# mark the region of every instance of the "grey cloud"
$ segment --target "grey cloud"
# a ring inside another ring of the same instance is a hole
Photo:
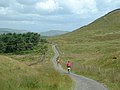
[[[38,10],[37,8],[36,10],[35,3],[42,1],[47,1],[45,0],[0,0],[0,6],[3,7],[8,7],[8,10],[12,11],[14,15],[16,13],[27,14],[31,14],[46,15],[46,16],[53,15],[60,15],[67,14],[65,15],[72,14],[70,10],[65,6],[60,4],[60,8],[52,12],[47,11],[40,9]]]
[[[0,7],[8,7],[9,6],[10,0],[0,0]]]
[[[26,15],[20,14],[22,15],[18,14],[20,15],[3,15],[5,16],[1,15],[0,18],[0,20],[3,21],[34,21],[38,19],[38,17],[34,17],[33,15]]]
[[[39,1],[40,0],[17,0],[18,3],[26,5],[32,5]]]
[[[32,14],[36,12],[34,9],[34,5],[27,5],[21,4],[17,2],[12,2],[9,8],[9,9],[13,11],[13,15],[14,15],[16,11],[17,14],[25,14],[23,15],[28,14]]]
[[[23,2],[24,4],[19,3],[17,2],[13,2],[10,6],[9,8],[16,12],[23,14],[31,14],[44,15],[52,15],[56,13],[56,12],[59,13],[57,11],[53,12],[46,11],[41,9],[39,10],[35,8],[35,4],[31,5],[24,5],[26,4]],[[22,0],[20,1],[25,1],[27,0]],[[29,1],[27,1],[27,2],[28,2]]]
[[[89,23],[94,20],[103,15],[107,12],[112,10],[113,9],[120,7],[120,3],[117,2],[113,0],[113,3],[107,3],[103,2],[106,0],[96,0],[98,11],[98,13],[94,13],[96,14],[89,12],[90,13],[85,13],[82,15],[77,14],[73,14],[71,10],[63,3],[68,1],[63,0],[59,0],[59,8],[56,10],[52,12],[46,11],[41,9],[39,10],[36,9],[35,6],[36,3],[42,1],[47,1],[45,0],[0,0],[0,7],[5,8],[7,7],[8,9],[5,11],[8,12],[6,15],[0,15],[0,27],[9,25],[10,27],[32,29],[40,30],[38,29],[44,30],[57,29],[72,30],[79,27]],[[31,25],[22,23],[22,21],[25,22],[23,21],[31,22],[35,22],[35,23]],[[12,22],[14,22],[14,24],[10,23]],[[1,23],[4,22],[4,25]],[[7,23],[8,21],[9,23]]]
[[[34,7],[33,6],[29,6],[21,5],[23,6],[19,5],[14,5],[16,6],[12,6],[13,10],[15,10],[17,12],[24,14],[29,14],[32,13],[30,14],[35,13]]]

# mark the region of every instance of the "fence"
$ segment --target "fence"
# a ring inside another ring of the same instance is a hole
[[[100,81],[101,82],[109,82],[114,84],[116,89],[117,90],[119,90],[120,88],[120,67],[111,68],[107,69],[101,67],[89,66],[83,65],[79,63],[75,62],[73,62],[72,72],[79,74],[83,74],[88,76],[93,77]],[[58,46],[57,45],[57,49],[59,52],[61,57],[60,57],[62,60],[62,66],[65,67],[66,61],[63,61],[68,59],[66,58],[64,53],[60,50]]]

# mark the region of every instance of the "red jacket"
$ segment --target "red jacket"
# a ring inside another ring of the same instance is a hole
[[[67,66],[72,66],[72,64],[73,63],[69,62],[68,61]]]

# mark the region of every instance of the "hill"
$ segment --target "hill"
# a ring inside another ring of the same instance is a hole
[[[64,31],[56,30],[50,30],[52,31],[43,32],[39,33],[43,36],[55,36],[63,34],[68,33],[68,31]]]
[[[66,76],[60,75],[57,71],[56,72],[52,66],[52,64],[47,58],[47,62],[43,62],[30,67],[30,66],[26,65],[29,63],[27,62],[31,63],[36,60],[37,60],[39,56],[35,54],[31,54],[33,55],[12,55],[6,56],[0,55],[0,90],[57,90],[57,89],[61,90],[66,89],[64,90],[69,90],[72,85],[71,86],[72,82],[71,79]],[[56,77],[57,75],[57,79]]]
[[[113,11],[112,11],[102,17],[98,18],[98,19],[91,23],[72,32],[59,36],[54,37],[49,39],[51,41],[58,44],[58,48],[61,53],[61,58],[64,60],[70,60],[74,63],[74,67],[73,71],[78,74],[82,74],[97,80],[102,83],[104,83],[108,86],[110,90],[119,90],[120,88],[120,84],[119,82],[120,78],[119,74],[120,66],[120,9],[118,9]],[[82,67],[83,65],[83,68],[80,68],[79,65]]]
[[[0,34],[7,33],[25,33],[29,31],[26,30],[20,30],[16,29],[4,28],[0,28]]]
[[[35,81],[39,83],[41,81],[39,80],[35,77],[40,77],[36,74],[38,74],[37,71],[33,71],[32,69],[25,65],[13,59],[6,56],[4,56],[0,55],[0,73],[1,71],[0,79],[1,83],[0,81],[0,89],[3,90],[14,90],[18,89],[19,86],[19,89],[24,90],[26,89],[24,88],[31,88],[33,84],[34,87],[32,88],[34,88],[38,86],[39,85],[35,86],[34,85],[36,84],[32,81]]]
[[[74,43],[87,42],[102,41],[117,39],[120,37],[119,33],[120,35],[120,9],[116,9],[118,10],[115,10],[111,12],[110,12],[102,17],[87,25],[76,30],[75,30],[72,32],[68,34],[62,35],[58,37],[60,41],[63,40],[63,42],[70,43]],[[57,37],[54,38],[57,39]]]

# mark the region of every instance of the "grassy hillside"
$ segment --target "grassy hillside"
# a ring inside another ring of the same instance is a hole
[[[73,70],[75,73],[84,75],[97,80],[102,83],[103,83],[108,86],[110,90],[119,90],[120,88],[120,72],[119,74],[120,68],[120,9],[119,9],[112,11],[100,18],[89,24],[74,31],[70,33],[52,38],[48,39],[51,41],[58,44],[58,48],[61,54],[61,58],[64,60],[72,60],[73,62]]]
[[[51,49],[50,49],[48,53],[51,53],[46,56],[46,60],[44,62],[36,64],[37,65],[31,66],[26,65],[33,62],[39,59],[40,58],[39,54],[33,54],[35,53],[23,55],[8,55],[6,56],[0,55],[0,90],[70,90],[70,89],[72,85],[72,81],[68,76],[64,75],[64,76],[59,74],[58,72],[54,70],[53,65],[53,63],[51,63],[50,59],[53,54],[52,55]]]
[[[43,36],[55,36],[63,34],[68,33],[68,31],[64,31],[56,30],[50,30],[52,31],[43,32],[39,33]]]
[[[77,44],[75,43],[87,42],[106,41],[115,40],[120,38],[120,34],[119,36],[120,32],[120,10],[117,10],[113,11],[100,18],[89,24],[74,31],[68,34],[62,35],[51,39],[53,40],[53,39],[57,40],[57,43],[74,43]],[[59,42],[58,41],[59,39]]]
[[[36,75],[37,73],[36,71],[32,71],[32,69],[26,66],[25,65],[18,62],[8,57],[4,56],[1,56],[0,54],[0,89],[3,90],[18,90],[19,87],[19,90],[25,90],[25,88],[29,88],[33,87],[34,88],[39,86],[38,84],[35,86],[34,87],[35,83],[39,83],[39,80],[38,82],[37,77],[38,77],[40,76]]]
[[[25,33],[29,31],[26,30],[20,30],[7,28],[0,28],[0,34],[7,33]]]

